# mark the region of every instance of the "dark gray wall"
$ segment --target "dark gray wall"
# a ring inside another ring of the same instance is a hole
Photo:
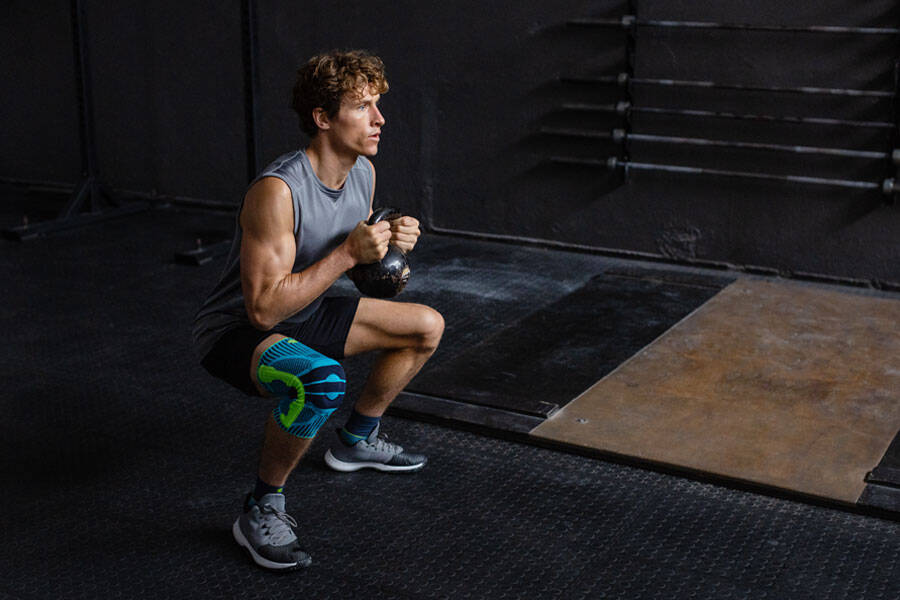
[[[77,108],[74,102],[75,88],[72,31],[68,0],[56,0],[52,2],[31,2],[17,0],[3,3],[0,9],[0,61],[4,85],[0,85],[0,105],[2,109],[2,129],[0,133],[0,176],[16,179],[73,182],[78,179],[81,168],[78,139]]]
[[[607,206],[610,218],[627,223],[641,222],[630,238],[612,233],[604,244],[666,254],[765,266],[780,270],[899,280],[900,274],[900,208],[885,206],[879,194],[823,187],[642,173],[635,174],[623,203]],[[636,71],[638,76],[709,80],[770,86],[808,86],[892,90],[892,71],[899,52],[897,37],[721,31],[717,32],[649,30],[639,32]],[[896,3],[827,0],[816,3],[777,3],[700,1],[688,3],[645,1],[640,3],[643,18],[762,23],[889,26],[899,23]],[[636,86],[633,91],[638,105],[686,107],[735,112],[893,121],[891,102],[875,99],[714,90],[674,91]],[[629,147],[633,160],[740,170],[871,181],[881,181],[889,174],[884,162],[743,150],[703,149],[634,143]],[[669,117],[635,118],[634,131],[743,141],[891,151],[889,132],[881,130]]]
[[[335,10],[329,2],[263,3],[260,19],[264,128],[262,139],[264,154],[270,157],[297,143],[296,119],[287,108],[288,92],[298,58],[332,47],[364,47],[380,54],[388,66],[391,89],[382,102],[387,125],[376,164],[381,198],[423,215],[437,227],[565,239],[586,245],[595,240],[601,193],[610,190],[608,184],[570,186],[563,180],[548,181],[541,168],[546,152],[533,138],[544,113],[554,110],[557,99],[547,88],[552,87],[559,74],[600,52],[608,66],[624,65],[624,35],[614,34],[589,45],[565,35],[564,20],[574,15],[607,14],[621,7],[621,2],[569,1],[561,3],[463,0],[446,3],[400,2],[373,2],[348,10]]]
[[[258,1],[260,162],[305,143],[287,103],[295,71],[301,61],[317,51],[338,47],[363,47],[382,55],[392,88],[382,101],[387,124],[377,159],[379,202],[397,204],[437,228],[534,238],[690,260],[761,266],[785,271],[900,282],[900,207],[886,206],[879,194],[773,183],[635,172],[627,180],[601,169],[555,165],[551,156],[595,158],[628,154],[635,161],[873,181],[889,176],[885,163],[723,149],[713,151],[634,142],[625,148],[604,140],[580,140],[541,133],[542,126],[608,129],[625,125],[620,117],[563,110],[565,102],[615,102],[629,93],[614,86],[576,86],[559,83],[564,74],[612,74],[626,69],[624,31],[565,27],[569,18],[622,16],[628,7],[624,1],[385,2],[351,3]],[[117,188],[238,203],[247,174],[239,1],[157,4],[87,1],[100,162],[104,178]],[[800,85],[890,89],[898,38],[721,31],[703,32],[640,29],[637,36],[636,75],[780,86]],[[77,181],[79,166],[68,1],[41,10],[23,2],[7,3],[0,29],[7,47],[4,134],[0,140],[0,178]],[[841,0],[794,4],[732,0],[684,2],[637,1],[640,18],[795,24],[896,25],[900,13],[889,0],[860,3]],[[635,86],[629,91],[636,105],[853,119],[893,120],[891,102],[764,93],[672,90]],[[891,139],[883,130],[635,115],[632,131],[669,135],[889,151]]]
[[[121,0],[114,2],[89,2],[89,12],[98,144],[101,166],[109,183],[122,189],[155,190],[162,194],[234,201],[246,182],[246,144],[245,140],[240,15],[237,2],[195,1],[186,3],[166,2],[166,6],[134,0]]]
[[[87,0],[85,4],[99,167],[103,179],[115,188],[176,196],[235,201],[246,181],[240,4],[208,1],[153,6],[132,0],[109,2]],[[6,49],[3,61],[6,83],[2,88],[4,136],[0,136],[0,178],[71,182],[79,180],[81,168],[70,2],[59,0],[51,4],[17,1],[4,5],[0,28]]]

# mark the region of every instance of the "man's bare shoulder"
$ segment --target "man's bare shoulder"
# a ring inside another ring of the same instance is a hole
[[[293,226],[293,208],[291,191],[288,185],[280,178],[271,176],[262,178],[251,186],[245,197],[240,219],[242,228],[253,230],[265,229],[269,230],[278,225],[286,226],[291,230]]]
[[[283,179],[273,176],[267,176],[261,178],[248,189],[245,199],[245,203],[249,200],[257,202],[270,198],[274,198],[291,199],[291,192],[289,187]]]

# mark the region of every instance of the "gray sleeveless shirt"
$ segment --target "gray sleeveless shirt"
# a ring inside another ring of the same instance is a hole
[[[264,177],[276,177],[284,181],[292,191],[296,253],[292,272],[299,272],[323,258],[342,243],[358,222],[367,218],[374,185],[373,170],[369,161],[360,155],[340,190],[328,188],[316,177],[304,149],[282,155],[268,166],[251,182],[251,186]],[[206,355],[220,336],[231,328],[249,323],[242,293],[239,261],[242,235],[239,210],[236,218],[235,231],[225,268],[217,284],[196,314],[193,331],[194,344],[201,357]],[[322,300],[321,296],[282,323],[287,324],[299,323],[307,319],[319,306]]]

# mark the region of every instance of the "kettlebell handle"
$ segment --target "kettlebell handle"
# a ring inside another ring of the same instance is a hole
[[[402,213],[399,209],[391,207],[380,207],[382,208],[375,209],[367,221],[367,225],[371,226],[383,220],[391,220],[402,217]]]

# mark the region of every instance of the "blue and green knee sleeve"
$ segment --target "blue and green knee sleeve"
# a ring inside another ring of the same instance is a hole
[[[339,363],[290,338],[286,338],[269,347],[262,355],[257,368],[257,376],[261,385],[280,400],[272,413],[280,427],[290,434],[299,438],[312,438],[342,402],[346,387],[345,374]]]

